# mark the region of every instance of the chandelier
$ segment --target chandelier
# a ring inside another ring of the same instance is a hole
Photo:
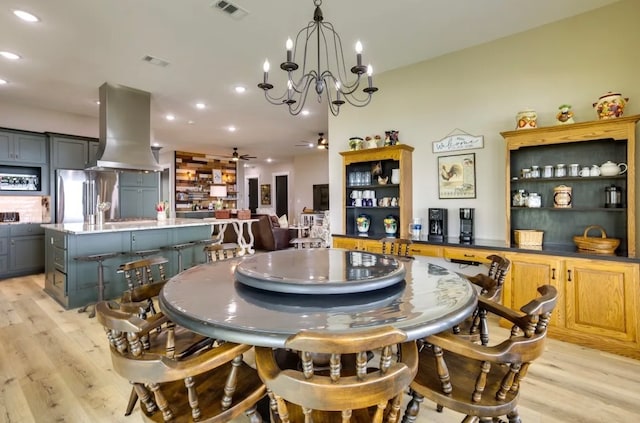
[[[295,43],[289,38],[286,43],[286,61],[280,64],[280,68],[287,73],[286,90],[278,97],[272,96],[269,91],[275,87],[268,80],[270,64],[266,59],[263,66],[264,76],[263,82],[258,84],[259,88],[263,89],[266,100],[275,105],[287,105],[291,115],[298,115],[304,108],[309,91],[313,85],[317,97],[317,101],[321,103],[323,94],[326,96],[331,113],[335,116],[339,115],[340,106],[346,102],[357,107],[363,107],[370,103],[373,93],[379,89],[372,85],[372,67],[362,65],[362,45],[359,40],[355,45],[356,55],[356,63],[349,71],[356,76],[353,81],[348,81],[349,76],[345,64],[341,40],[331,23],[325,21],[320,7],[322,0],[312,0],[315,6],[314,19],[298,32]],[[367,74],[367,85],[360,90],[365,94],[358,92],[365,73]],[[297,71],[300,66],[295,60],[301,54],[301,74],[297,77]],[[314,52],[316,57],[315,68],[311,62]]]

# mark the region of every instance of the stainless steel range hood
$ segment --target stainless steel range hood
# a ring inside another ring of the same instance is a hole
[[[99,145],[97,153],[97,161],[88,165],[87,169],[94,170],[104,170],[108,169],[119,170],[162,171],[151,151],[150,110],[150,93],[123,86],[104,83],[99,89],[100,110],[99,117]]]

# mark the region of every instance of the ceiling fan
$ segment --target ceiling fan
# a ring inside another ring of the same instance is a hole
[[[244,154],[240,155],[237,150],[239,149],[235,146],[233,149],[233,153],[231,156],[227,156],[230,157],[233,161],[246,160],[258,158],[256,156],[252,156],[247,154]]]
[[[302,141],[302,144],[296,144],[296,146],[301,147],[311,148],[324,149],[328,150],[329,146],[328,140],[324,137],[324,133],[320,132],[319,134],[318,132],[319,137],[316,143]]]

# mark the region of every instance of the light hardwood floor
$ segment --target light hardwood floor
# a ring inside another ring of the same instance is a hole
[[[0,422],[8,423],[37,422],[92,422],[96,423],[137,422],[142,420],[137,411],[129,417],[123,416],[131,386],[111,370],[109,351],[104,332],[95,319],[88,319],[86,314],[79,314],[74,310],[66,311],[42,291],[43,274],[0,281]],[[547,349],[543,357],[533,364],[522,388],[520,407],[521,415],[525,423],[552,422],[640,422],[640,362],[555,340],[548,340]],[[418,421],[439,423],[460,422],[463,416],[447,410],[441,414],[435,412],[433,404],[425,402]],[[249,421],[242,416],[233,422],[237,423]],[[496,326],[491,330],[502,330]]]

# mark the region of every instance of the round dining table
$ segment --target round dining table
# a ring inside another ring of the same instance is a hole
[[[427,256],[405,261],[397,257],[360,251],[324,248],[301,250],[284,250],[198,265],[176,275],[165,284],[159,296],[161,310],[175,323],[202,335],[233,342],[265,347],[284,348],[287,338],[306,330],[357,334],[362,331],[391,326],[405,333],[407,342],[449,329],[471,315],[477,304],[477,293],[468,280],[456,273],[431,263]]]

